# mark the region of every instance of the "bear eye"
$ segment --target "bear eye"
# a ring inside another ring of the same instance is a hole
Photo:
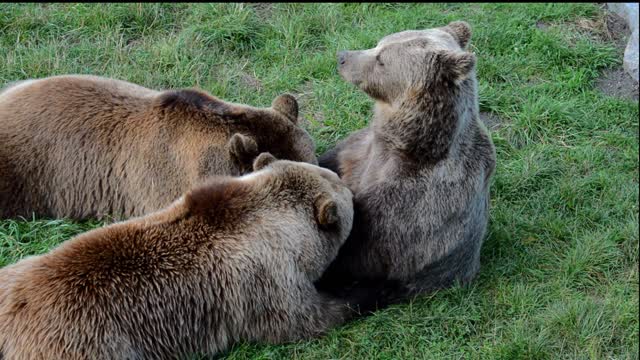
[[[377,64],[381,66],[384,66],[384,64],[381,60],[379,53],[376,57]]]

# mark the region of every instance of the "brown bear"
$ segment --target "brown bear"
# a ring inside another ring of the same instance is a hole
[[[139,216],[164,207],[196,183],[211,175],[241,175],[251,170],[251,162],[260,152],[269,152],[278,158],[317,164],[314,142],[307,132],[297,124],[298,104],[290,94],[277,97],[267,109],[225,102],[202,91],[191,89],[159,92],[123,81],[93,76],[71,75],[24,81],[9,87],[0,93],[0,218],[22,216],[88,218]]]
[[[195,354],[211,356],[240,341],[275,343],[290,342],[317,336],[350,318],[353,313],[351,304],[318,292],[313,285],[335,256],[351,230],[353,213],[352,194],[334,172],[310,164],[279,160],[264,152],[255,159],[255,172],[238,178],[214,177],[190,191],[163,210],[87,232],[65,242],[47,254],[27,258],[0,270],[0,358],[11,359],[156,359],[181,358]]]
[[[480,252],[489,217],[489,183],[495,168],[496,156],[491,137],[479,119],[474,55],[464,50],[470,39],[471,31],[467,22],[455,21],[444,27],[419,31],[405,31],[384,37],[373,49],[338,53],[339,72],[344,79],[354,84],[375,100],[373,121],[369,127],[356,132],[319,158],[320,165],[336,171],[354,193],[355,213],[352,233],[318,286],[322,289],[340,291],[355,283],[380,282],[390,280],[403,282],[406,296],[470,281],[478,273]]]

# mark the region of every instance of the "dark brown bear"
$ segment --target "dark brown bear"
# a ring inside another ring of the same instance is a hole
[[[353,314],[347,303],[318,292],[313,285],[336,255],[351,230],[353,212],[351,192],[334,173],[310,164],[276,160],[269,154],[261,154],[255,161],[256,172],[238,178],[216,177],[190,191],[165,209],[149,215],[97,229],[75,237],[44,255],[29,257],[0,270],[0,356],[8,360],[67,359],[156,359],[183,358],[196,354],[211,356],[239,341],[281,343],[314,337],[343,322]]]
[[[471,31],[467,23],[458,21],[444,27],[420,31],[406,31],[390,35],[382,39],[375,48],[361,51],[346,51],[339,54],[339,71],[344,79],[356,85],[375,100],[374,117],[369,127],[353,134],[319,159],[320,164],[337,172],[354,193],[355,210],[353,231],[319,286],[334,290],[347,287],[355,281],[379,283],[388,280],[404,283],[408,295],[450,286],[456,282],[467,283],[477,274],[480,264],[480,251],[489,218],[489,182],[495,168],[495,150],[489,134],[479,119],[474,55],[464,50],[470,39]]]
[[[270,108],[264,109],[225,102],[199,90],[155,91],[122,81],[92,76],[72,75],[20,82],[0,92],[0,218],[21,216],[62,217],[81,219],[107,216],[122,217],[138,216],[164,207],[195,184],[211,175],[240,175],[250,171],[253,159],[261,152],[269,152],[282,159],[317,163],[313,139],[297,124],[298,108],[296,100],[290,95],[278,96]]]

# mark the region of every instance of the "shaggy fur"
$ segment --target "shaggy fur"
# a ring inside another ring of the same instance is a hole
[[[239,341],[281,343],[314,337],[343,322],[353,314],[347,303],[318,292],[313,285],[336,255],[351,230],[353,212],[351,192],[333,172],[308,164],[275,160],[270,154],[262,154],[255,160],[256,172],[239,178],[217,177],[191,191],[161,211],[91,231],[71,239],[45,255],[30,257],[0,270],[0,357],[13,360],[30,359],[156,359],[183,358],[191,354],[214,355]]]
[[[290,95],[278,96],[269,109],[258,108],[225,102],[206,93],[194,89],[158,92],[122,81],[92,76],[57,76],[48,78],[17,83],[0,93],[0,218],[26,216],[82,219],[109,216],[118,218],[136,216],[163,208],[195,184],[211,175],[240,175],[250,171],[253,159],[261,152],[270,152],[279,158],[317,164],[313,139],[297,124],[298,108],[296,100]]]
[[[495,150],[488,132],[479,120],[474,55],[464,50],[472,33],[465,22],[454,22],[445,27],[420,31],[406,31],[390,35],[382,39],[374,49],[342,52],[338,56],[340,74],[375,99],[374,118],[371,126],[355,133],[319,158],[320,165],[337,171],[354,193],[355,211],[353,232],[319,284],[320,288],[336,291],[356,281],[372,283],[390,280],[402,282],[408,295],[450,286],[455,282],[468,283],[479,270],[480,251],[488,221],[489,203],[489,182],[495,167]]]

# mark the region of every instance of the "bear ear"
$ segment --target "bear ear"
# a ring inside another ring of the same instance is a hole
[[[443,30],[451,34],[455,38],[462,49],[465,49],[471,37],[471,27],[467,22],[463,21],[453,21],[443,28]]]
[[[194,88],[189,89],[169,90],[161,92],[154,100],[156,106],[163,109],[186,109],[201,110],[212,105],[216,105],[219,101],[205,92]]]
[[[267,152],[263,152],[254,160],[253,165],[253,170],[256,171],[260,170],[264,168],[277,160],[272,154]]]
[[[197,213],[210,212],[222,208],[232,208],[238,206],[242,206],[246,200],[245,196],[252,192],[252,186],[245,182],[241,181],[225,176],[219,176],[217,177],[212,177],[188,191],[184,196],[184,209],[192,214]]]
[[[258,155],[258,146],[256,142],[252,137],[244,135],[240,133],[235,133],[231,138],[228,143],[229,149],[230,154],[242,163],[248,163]]]
[[[316,196],[314,203],[315,217],[318,224],[322,226],[329,226],[334,224],[338,222],[338,211],[336,202],[332,198],[328,193],[323,193]]]
[[[296,99],[292,95],[288,94],[284,94],[275,98],[272,103],[272,108],[287,117],[291,121],[296,125],[298,121],[298,103]]]
[[[476,63],[476,58],[473,53],[465,52],[454,52],[444,51],[438,54],[438,61],[440,61],[443,69],[447,74],[448,77],[458,83],[466,80],[474,68]]]

